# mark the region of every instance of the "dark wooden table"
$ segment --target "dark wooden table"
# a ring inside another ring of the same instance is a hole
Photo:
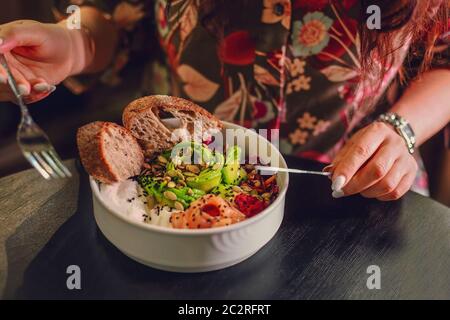
[[[285,219],[277,235],[258,253],[243,263],[220,271],[195,274],[180,274],[153,270],[129,259],[107,241],[96,226],[92,211],[91,195],[86,175],[74,161],[69,161],[72,171],[80,171],[73,179],[45,182],[30,170],[0,180],[0,289],[4,298],[70,298],[207,299],[406,299],[423,298],[450,299],[450,209],[422,196],[410,192],[400,201],[384,203],[365,199],[357,196],[337,200],[330,198],[330,181],[322,177],[292,175],[287,199]],[[77,264],[81,269],[81,290],[68,290],[66,286],[66,267]],[[366,269],[371,265],[378,265],[381,271],[381,289],[369,290],[366,285],[369,275]],[[315,169],[320,167],[310,162],[289,159],[290,166]]]

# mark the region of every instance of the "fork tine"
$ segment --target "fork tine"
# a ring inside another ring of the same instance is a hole
[[[45,171],[39,163],[34,157],[31,153],[24,151],[23,154],[25,157],[36,170],[47,180],[48,180],[51,178],[49,174]]]
[[[45,159],[50,166],[56,173],[59,176],[57,177],[65,178],[66,176],[66,175],[58,165],[59,164],[56,164],[52,157],[49,155],[48,151],[41,151],[41,153],[40,153]]]
[[[53,178],[58,178],[58,176],[48,163],[44,160],[38,152],[32,152],[32,154],[36,159],[39,163],[49,175]]]
[[[61,170],[62,170],[66,177],[72,177],[72,174],[62,162],[62,161],[54,150],[49,150],[48,153]]]

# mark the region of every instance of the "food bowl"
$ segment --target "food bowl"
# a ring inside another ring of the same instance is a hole
[[[106,238],[121,251],[130,258],[148,266],[158,269],[176,272],[203,272],[221,269],[234,265],[250,257],[263,247],[275,235],[281,224],[284,214],[285,198],[288,185],[288,174],[279,172],[277,176],[277,181],[280,190],[278,196],[272,204],[259,214],[233,225],[208,229],[174,229],[155,226],[132,220],[125,215],[118,212],[105,202],[100,193],[98,183],[90,176],[90,183],[93,195],[93,206],[96,223]],[[256,138],[259,145],[268,150],[268,154],[274,155],[278,161],[278,167],[287,168],[286,162],[276,147],[267,140],[255,132],[234,124],[224,122],[224,129],[245,130],[246,136]],[[249,150],[250,138],[236,142],[244,150]]]

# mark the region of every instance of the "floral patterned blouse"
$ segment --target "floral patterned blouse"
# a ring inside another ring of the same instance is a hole
[[[255,0],[251,12],[235,12],[244,16],[243,22],[226,31],[223,37],[218,38],[204,27],[193,0],[172,0],[169,16],[166,16],[166,0],[147,1],[143,0],[113,1],[101,0],[58,0],[55,5],[59,11],[58,18],[62,18],[68,4],[93,5],[101,9],[107,18],[114,21],[123,34],[121,46],[112,65],[101,77],[83,77],[68,80],[67,85],[77,92],[87,89],[99,79],[103,82],[116,85],[120,82],[120,72],[134,52],[145,49],[155,35],[165,55],[164,64],[155,59],[149,70],[147,94],[172,94],[192,100],[204,107],[221,119],[256,128],[280,128],[280,150],[284,153],[328,163],[354,131],[388,108],[394,102],[388,93],[394,85],[398,70],[403,62],[408,50],[407,45],[397,51],[394,65],[384,72],[385,78],[380,88],[375,93],[373,86],[361,84],[359,77],[360,63],[360,38],[358,32],[359,0],[330,1],[326,0]],[[436,65],[449,65],[448,45],[437,55]],[[367,101],[377,101],[377,107],[368,113]],[[154,45],[149,52],[158,50]]]

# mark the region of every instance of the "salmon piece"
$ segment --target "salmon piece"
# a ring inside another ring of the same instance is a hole
[[[209,194],[203,196],[192,203],[188,209],[182,212],[174,213],[172,215],[171,222],[173,228],[186,229],[197,229],[210,228],[228,225],[236,223],[245,219],[247,217],[238,210],[233,207],[224,199],[215,195]]]

